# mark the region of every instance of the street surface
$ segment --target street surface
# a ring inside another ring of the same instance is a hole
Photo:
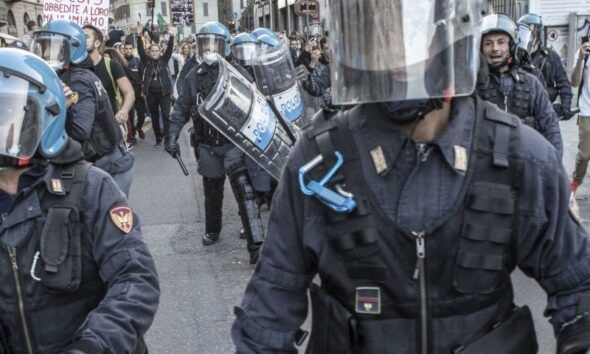
[[[144,236],[154,256],[160,277],[161,295],[160,306],[153,325],[146,336],[150,353],[173,353],[177,354],[210,353],[233,353],[230,330],[234,317],[232,308],[240,302],[245,287],[254,269],[248,262],[245,240],[239,239],[240,221],[229,183],[227,181],[224,203],[224,225],[219,243],[205,248],[200,242],[204,230],[203,190],[200,177],[196,172],[196,164],[185,130],[180,140],[182,156],[190,172],[188,177],[183,175],[176,161],[160,148],[154,148],[153,131],[146,132],[146,139],[134,147],[136,158],[133,185],[130,198],[132,206],[140,218]],[[542,315],[546,302],[546,296],[538,285],[520,272],[513,276],[517,304],[529,304],[534,315],[541,354],[555,353],[555,342],[550,325]],[[573,168],[578,139],[577,123],[573,119],[561,124],[565,150],[564,164],[570,176]],[[579,189],[578,199],[585,228],[590,227],[590,180],[587,176],[586,183]],[[268,211],[263,208],[263,217],[268,218]]]

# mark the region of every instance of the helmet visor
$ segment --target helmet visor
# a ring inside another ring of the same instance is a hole
[[[533,46],[537,42],[538,38],[536,33],[531,26],[523,24],[518,24],[519,34],[519,40],[518,47],[523,50],[529,55],[532,51]]]
[[[202,58],[204,54],[208,52],[212,52],[220,54],[221,56],[225,56],[225,49],[226,43],[225,38],[217,35],[209,34],[211,35],[199,35],[197,38],[197,51]]]
[[[478,62],[478,46],[480,34],[480,0],[443,0],[439,1],[425,0],[330,0],[330,32],[329,40],[333,53],[331,62],[333,98],[335,104],[343,104],[443,97],[449,95],[469,95],[474,88]]]
[[[70,55],[68,42],[66,37],[60,34],[45,32],[36,32],[33,37],[31,51],[42,58],[55,70],[60,70],[69,64]]]
[[[253,42],[246,43],[242,43],[232,46],[232,54],[235,59],[242,65],[250,66],[254,64],[254,61],[256,53],[257,44]]]
[[[291,58],[290,52],[286,46],[271,47],[267,46],[258,46],[256,57],[256,64],[254,67],[254,72],[257,84],[261,92],[268,97],[286,91],[297,83],[297,76]]]
[[[16,158],[28,158],[32,157],[39,143],[41,135],[41,112],[37,101],[29,98],[29,89],[34,90],[38,90],[36,86],[30,87],[32,83],[13,75],[7,77],[3,76],[0,81],[0,155]]]

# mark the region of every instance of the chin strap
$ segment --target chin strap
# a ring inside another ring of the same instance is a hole
[[[32,165],[32,164],[34,160],[21,158],[17,158],[5,156],[0,156],[0,168],[14,167],[18,168],[25,167]]]

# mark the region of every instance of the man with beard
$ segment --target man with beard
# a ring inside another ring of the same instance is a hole
[[[493,14],[484,17],[482,27],[482,37],[481,50],[490,68],[490,74],[487,84],[478,86],[478,93],[480,97],[495,104],[503,110],[516,115],[526,124],[538,131],[563,155],[563,144],[559,126],[559,121],[543,85],[537,77],[517,67],[516,57],[518,30],[516,23],[505,14]]]

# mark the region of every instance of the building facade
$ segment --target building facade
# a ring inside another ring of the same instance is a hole
[[[16,37],[20,37],[27,31],[26,27],[26,23],[32,20],[36,22],[41,27],[43,20],[42,16],[43,12],[43,4],[42,0],[34,0],[6,1],[2,0],[0,3],[0,31]]]
[[[329,15],[328,3],[327,0],[321,0],[317,1],[319,8],[319,15],[305,15],[297,16],[295,9],[297,0],[256,0],[252,7],[254,27],[264,27],[273,29],[275,31],[284,31],[288,34],[295,31],[305,35],[322,34],[327,30]]]
[[[172,25],[171,2],[176,0],[155,0],[154,15],[154,22],[157,23],[157,17],[160,13],[170,27],[174,27],[175,31],[181,31],[184,36],[193,33],[203,24],[210,21],[217,21],[218,15],[217,0],[185,0],[192,3],[193,15],[193,23],[182,28]],[[115,26],[129,32],[133,32],[136,30],[138,23],[144,24],[152,18],[152,10],[147,0],[113,0],[111,3],[111,12],[113,16]]]

